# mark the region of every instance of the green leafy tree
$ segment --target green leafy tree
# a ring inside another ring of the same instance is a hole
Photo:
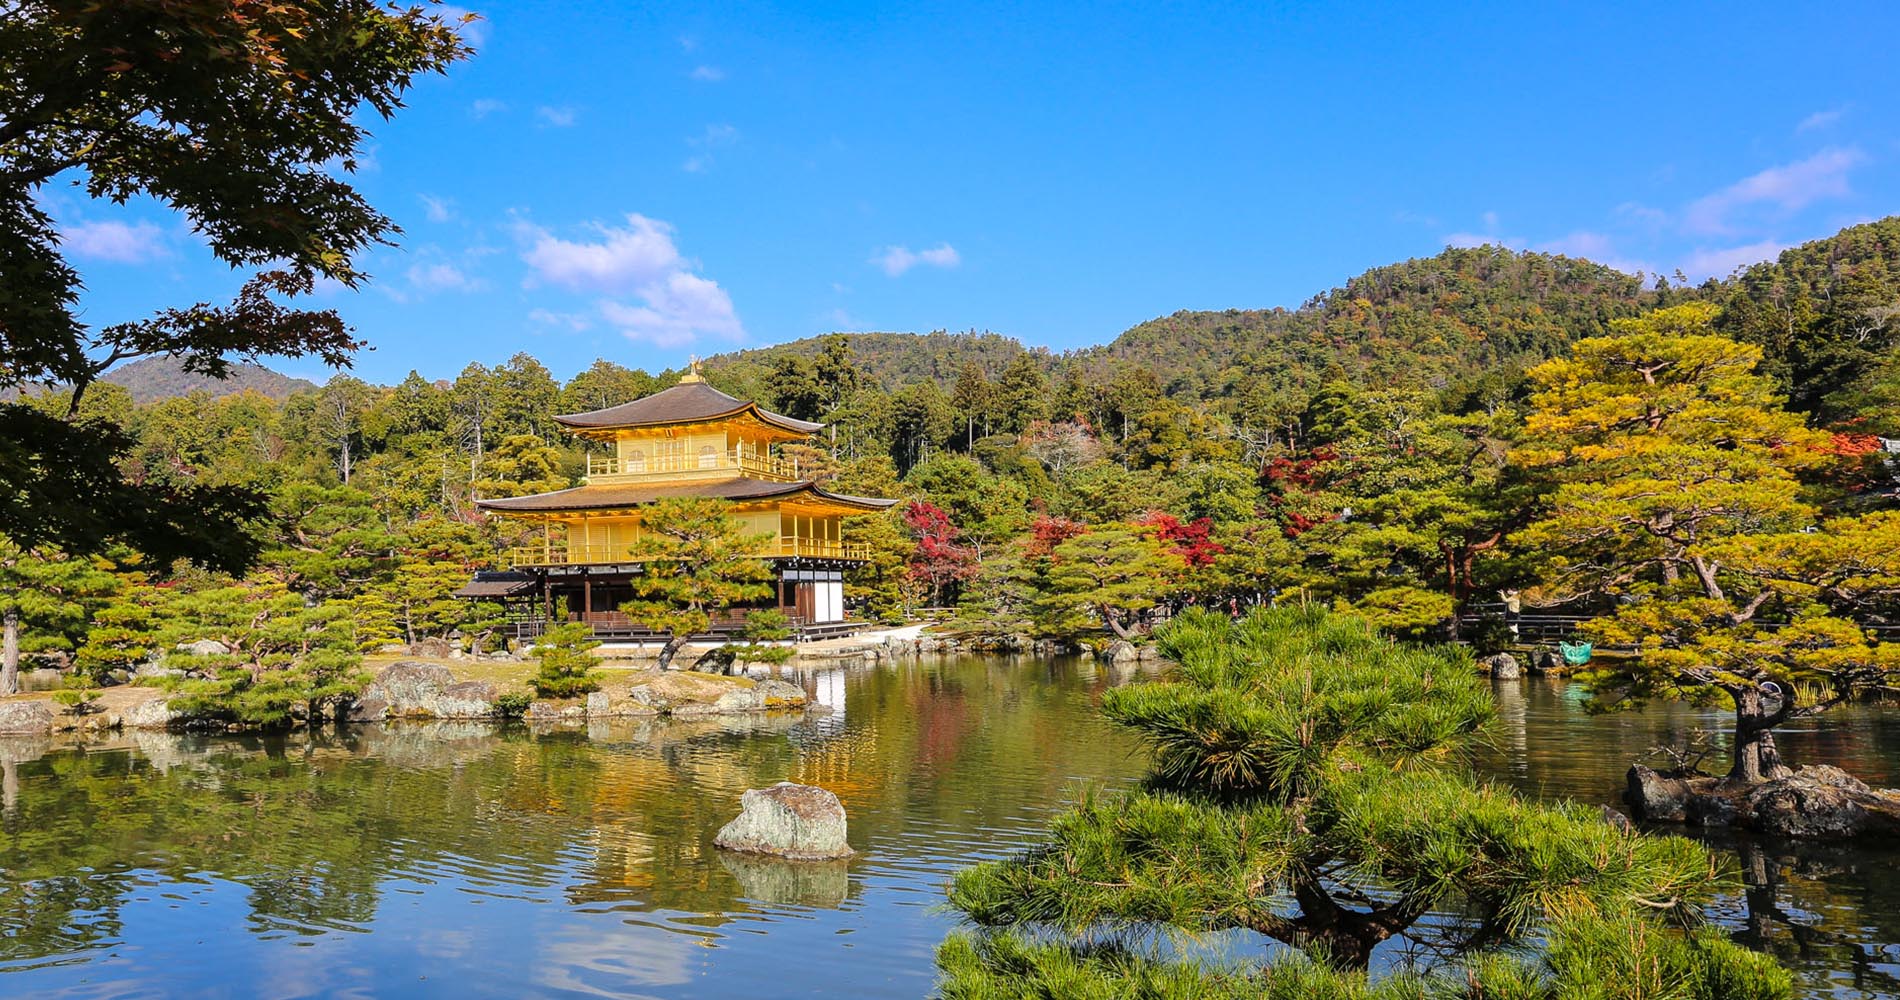
[[[1461,651],[1393,645],[1360,620],[1313,610],[1259,610],[1238,621],[1192,609],[1160,631],[1161,648],[1180,665],[1169,681],[1109,689],[1103,695],[1103,714],[1144,741],[1152,758],[1147,783],[1133,790],[1092,792],[1053,822],[1047,839],[1027,852],[958,873],[948,897],[977,931],[954,934],[938,952],[942,995],[960,1000],[1029,996],[1464,998],[1590,996],[1676,1000],[1787,997],[1792,983],[1772,959],[1743,949],[1713,929],[1681,930],[1731,882],[1702,847],[1681,838],[1651,837],[1614,826],[1586,806],[1533,804],[1472,780],[1459,766],[1495,712],[1488,691]],[[1297,951],[1258,962],[1212,966],[1142,948],[1138,936],[1113,931],[1153,928],[1260,935]],[[1376,948],[1402,935],[1443,963],[1401,970],[1375,984],[1367,976]]]
[[[164,597],[155,587],[133,580],[108,603],[94,611],[82,645],[76,650],[75,672],[98,684],[115,671],[133,672],[158,649],[158,611]]]
[[[89,609],[119,588],[119,579],[93,561],[43,549],[26,549],[0,536],[0,695],[19,692],[18,671],[23,648],[57,649],[71,648],[73,635],[83,633]],[[23,632],[31,634],[23,643]]]
[[[384,570],[398,539],[366,493],[353,487],[324,487],[307,481],[290,483],[277,492],[270,503],[275,541],[263,554],[260,564],[276,573],[293,591],[316,597],[345,597],[357,594]]]
[[[265,576],[249,581],[216,581],[200,589],[179,590],[155,612],[162,644],[173,647],[206,639],[220,643],[228,652],[206,654],[173,652],[165,662],[211,677],[184,681],[173,688],[170,706],[190,719],[277,728],[339,715],[368,682],[354,639],[349,603],[336,601],[313,605],[275,579]]]
[[[743,664],[783,664],[793,657],[797,651],[788,643],[795,636],[790,617],[776,607],[749,611],[738,635],[739,642],[726,643],[722,650],[735,662]]]
[[[525,434],[506,435],[488,451],[481,462],[473,488],[477,495],[489,498],[518,496],[566,489],[573,481],[564,468],[568,463],[568,453],[559,448],[547,445],[541,437]]]
[[[907,571],[917,546],[897,518],[888,512],[845,518],[842,523],[844,536],[866,553],[863,561],[853,564],[845,573],[845,596],[848,601],[863,608],[866,617],[882,622],[897,623],[906,619],[914,602],[914,582]]]
[[[1075,634],[1099,623],[1124,640],[1132,640],[1145,633],[1145,616],[1167,595],[1179,588],[1186,571],[1185,561],[1146,531],[1126,526],[1096,528],[1057,544],[1050,557],[1036,614],[1041,629],[1057,634]]]
[[[9,293],[0,302],[0,390],[35,383],[68,383],[75,410],[103,371],[126,359],[163,354],[180,360],[188,371],[222,377],[235,357],[314,355],[343,366],[358,343],[335,313],[287,308],[276,297],[308,293],[320,277],[356,286],[364,276],[353,262],[363,251],[392,239],[397,228],[345,182],[365,138],[364,110],[389,117],[417,75],[441,71],[470,52],[444,14],[374,4],[213,0],[151,5],[90,5],[30,0],[10,5],[0,27],[0,229],[0,260]],[[168,536],[165,529],[206,515],[254,513],[239,493],[205,497],[134,489],[114,462],[127,443],[97,423],[51,420],[0,432],[9,445],[0,456],[0,532],[29,547],[49,544],[85,556],[116,538],[132,540],[152,556],[160,545],[237,566],[253,553],[219,542],[203,529]],[[60,252],[60,236],[38,192],[70,171],[91,197],[122,202],[146,195],[188,216],[215,256],[236,268],[259,268],[231,304],[176,307],[147,319],[92,329],[75,316],[81,277]],[[0,404],[0,425],[24,421],[19,404]],[[73,508],[74,516],[48,518],[47,508]]]
[[[539,659],[537,670],[529,683],[537,696],[549,698],[572,698],[599,690],[598,676],[593,672],[599,661],[590,651],[601,644],[593,638],[591,628],[583,622],[558,624],[546,630],[530,652]]]
[[[1542,597],[1609,597],[1617,600],[1615,614],[1591,627],[1598,640],[1638,647],[1634,661],[1602,665],[1584,675],[1601,704],[1615,708],[1659,697],[1726,703],[1734,709],[1732,780],[1752,783],[1786,773],[1771,732],[1777,725],[1839,703],[1879,684],[1894,656],[1849,617],[1885,589],[1853,575],[1860,557],[1836,545],[1799,541],[1815,520],[1796,474],[1827,460],[1826,439],[1783,410],[1769,380],[1753,372],[1762,350],[1709,334],[1713,307],[1693,302],[1615,324],[1616,336],[1581,341],[1571,357],[1550,362],[1530,372],[1538,388],[1517,459],[1558,481],[1544,516],[1515,536],[1516,545],[1548,553]],[[1835,521],[1830,527],[1871,546],[1895,536],[1888,521]]]
[[[743,522],[729,514],[723,501],[687,497],[659,500],[643,508],[640,537],[630,554],[643,568],[632,580],[635,599],[620,608],[635,623],[668,636],[659,653],[659,669],[669,669],[675,657],[691,638],[708,630],[715,616],[737,606],[771,597],[771,566],[760,557],[771,536],[752,533]]]

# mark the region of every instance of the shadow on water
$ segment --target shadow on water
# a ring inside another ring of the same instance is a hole
[[[184,995],[242,992],[258,995],[721,997],[816,993],[913,998],[930,992],[932,951],[952,924],[941,908],[943,883],[957,868],[1025,845],[1083,782],[1124,782],[1142,769],[1133,745],[1095,715],[1098,694],[1143,672],[1040,659],[949,658],[918,663],[809,672],[798,677],[830,713],[671,721],[633,720],[541,728],[465,723],[377,726],[265,739],[129,733],[83,747],[0,737],[0,992],[9,997]],[[1751,890],[1723,903],[1716,918],[1800,970],[1814,996],[1892,996],[1900,936],[1900,880],[1894,848],[1778,844],[1729,838],[1710,842],[1739,859]],[[1628,760],[1709,718],[1674,706],[1632,716],[1588,717],[1571,688],[1535,680],[1498,686],[1502,721],[1482,769],[1528,793],[1615,805]],[[841,796],[860,855],[848,862],[802,865],[718,851],[710,843],[744,790],[785,779],[821,785]],[[1838,760],[1872,780],[1891,782],[1900,762],[1900,725],[1876,714],[1849,714],[1782,742],[1794,760]]]

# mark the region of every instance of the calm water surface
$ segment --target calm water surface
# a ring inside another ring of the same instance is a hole
[[[84,749],[0,738],[0,997],[921,997],[933,986],[932,951],[953,923],[940,909],[942,883],[954,869],[1024,844],[1081,783],[1126,780],[1142,768],[1129,742],[1093,715],[1101,689],[1136,676],[1065,661],[954,659],[817,674],[806,681],[833,715],[719,722],[625,723],[543,731],[460,724],[360,728],[341,734],[256,740],[136,734]],[[1740,857],[1752,890],[1724,903],[1717,917],[1801,970],[1811,997],[1900,996],[1900,845],[1841,849],[1724,839],[1715,843]],[[1677,732],[1714,718],[1677,707],[1635,716],[1587,718],[1568,688],[1530,681],[1499,684],[1504,720],[1483,768],[1529,793],[1615,803],[1626,762]],[[826,786],[844,800],[860,857],[846,864],[802,866],[736,858],[709,845],[744,789],[787,779]],[[1782,741],[1790,758],[1839,761],[1872,781],[1900,785],[1900,715],[1850,714]]]

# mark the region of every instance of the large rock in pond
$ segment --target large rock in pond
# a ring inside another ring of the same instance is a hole
[[[54,722],[54,715],[47,703],[41,700],[19,700],[15,701],[0,701],[0,734],[15,735],[38,735],[51,732]]]
[[[1862,836],[1892,836],[1900,833],[1900,791],[1872,789],[1836,766],[1807,766],[1781,778],[1756,784],[1733,783],[1715,776],[1658,772],[1640,765],[1630,768],[1626,798],[1639,818],[1709,827],[1732,826],[1783,836],[1823,839],[1847,839]]]
[[[449,669],[439,665],[410,661],[400,661],[383,669],[365,691],[351,717],[360,721],[370,721],[380,716],[449,719],[483,718],[492,715],[495,690],[492,684],[474,681],[458,683]]]
[[[1523,676],[1520,664],[1514,656],[1508,653],[1499,653],[1477,659],[1478,666],[1496,679],[1515,679]]]
[[[846,815],[835,794],[817,787],[784,782],[765,789],[748,790],[741,798],[742,813],[719,831],[714,844],[730,850],[771,855],[796,860],[827,860],[848,857],[854,853],[848,844]]]
[[[1109,643],[1100,654],[1100,658],[1106,663],[1113,664],[1134,663],[1140,660],[1140,652],[1132,643],[1118,639]]]
[[[1755,786],[1746,793],[1740,808],[1751,818],[1750,826],[1762,832],[1794,837],[1839,839],[1867,835],[1893,835],[1900,832],[1900,792],[1875,790],[1835,766],[1802,766],[1794,774]]]

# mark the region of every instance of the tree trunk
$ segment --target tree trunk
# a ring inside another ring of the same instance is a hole
[[[1109,608],[1100,608],[1102,619],[1118,637],[1126,641],[1131,641],[1135,638],[1135,634],[1125,627],[1119,619],[1119,615]]]
[[[0,641],[0,695],[9,695],[19,693],[19,617],[17,609],[10,608],[4,612],[4,630],[3,641]]]
[[[1734,730],[1734,759],[1728,779],[1734,782],[1754,784],[1787,776],[1793,772],[1780,759],[1771,729],[1781,721],[1782,711],[1770,712],[1765,708],[1762,693],[1758,688],[1748,687],[1729,691],[1736,704]]]
[[[687,643],[691,636],[675,635],[670,637],[661,648],[658,660],[658,669],[663,672],[671,669],[671,665],[678,653]]]

